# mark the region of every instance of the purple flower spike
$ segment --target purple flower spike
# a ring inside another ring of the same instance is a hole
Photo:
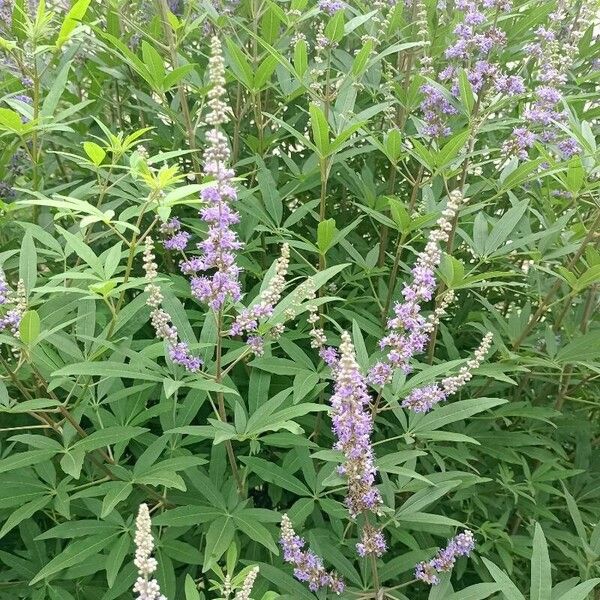
[[[440,550],[436,556],[429,561],[418,563],[415,569],[415,578],[431,585],[437,585],[440,581],[437,575],[438,573],[451,571],[456,561],[457,557],[470,555],[474,548],[475,544],[473,533],[469,530],[465,530],[450,540],[445,548]]]
[[[296,534],[286,513],[282,518],[280,544],[282,548],[284,561],[294,565],[294,575],[299,581],[307,583],[310,590],[314,592],[322,588],[328,588],[337,594],[341,594],[345,589],[345,585],[342,579],[334,572],[326,572],[321,559],[310,550],[303,550],[306,542]]]
[[[404,301],[396,304],[394,308],[394,315],[388,322],[388,334],[380,340],[380,347],[387,350],[386,360],[377,362],[371,369],[368,376],[369,384],[381,386],[390,382],[395,368],[401,368],[405,373],[409,373],[411,368],[409,362],[414,355],[424,351],[431,331],[453,298],[452,293],[446,296],[433,314],[427,319],[421,313],[421,303],[432,299],[436,286],[434,270],[440,263],[441,257],[440,242],[447,241],[452,222],[464,200],[462,193],[456,190],[451,192],[447,204],[436,226],[430,233],[424,250],[418,255],[416,263],[411,272],[412,280],[403,290]]]
[[[345,3],[340,0],[319,0],[318,5],[319,10],[331,16],[340,10],[344,9]]]
[[[374,485],[376,474],[375,460],[370,438],[373,428],[373,420],[369,410],[370,398],[367,392],[366,382],[359,369],[355,356],[355,350],[348,332],[342,332],[340,350],[340,358],[335,370],[335,390],[331,398],[333,431],[337,440],[333,448],[344,453],[344,462],[338,469],[339,474],[347,478],[348,492],[345,503],[352,518],[366,511],[377,513],[382,503],[381,495]]]
[[[370,555],[374,555],[378,557],[382,556],[385,552],[387,548],[385,538],[381,530],[375,528],[368,524],[363,529],[361,539],[361,541],[355,545],[359,556],[364,557]]]
[[[227,138],[220,127],[229,120],[230,109],[223,99],[226,93],[225,87],[225,71],[220,40],[216,36],[211,39],[211,56],[209,60],[209,80],[212,86],[208,94],[210,111],[206,117],[206,121],[212,128],[206,134],[208,145],[204,154],[204,175],[211,180],[201,193],[201,198],[207,205],[200,210],[200,217],[208,225],[207,238],[196,245],[201,255],[184,260],[180,266],[182,273],[192,276],[191,283],[191,294],[217,312],[229,300],[236,302],[242,297],[239,279],[240,270],[236,263],[235,252],[242,247],[236,232],[230,227],[239,221],[239,214],[232,209],[231,204],[237,196],[233,183],[234,171],[226,166],[230,158],[230,152]],[[167,242],[173,249],[182,249],[187,245],[188,236],[180,233]]]
[[[151,309],[151,322],[158,338],[166,342],[170,359],[176,364],[183,366],[189,372],[195,372],[199,371],[203,363],[201,359],[192,355],[187,344],[179,340],[177,328],[171,322],[171,316],[161,308],[163,297],[161,290],[155,282],[158,274],[157,265],[154,261],[154,243],[151,237],[146,236],[143,257],[147,283],[145,290],[148,294],[146,303]]]

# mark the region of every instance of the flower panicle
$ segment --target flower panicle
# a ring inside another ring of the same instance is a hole
[[[334,393],[331,398],[332,416],[332,427],[336,440],[334,448],[344,454],[344,463],[338,467],[338,472],[347,479],[348,491],[345,503],[352,519],[365,512],[379,513],[382,501],[379,490],[374,485],[377,472],[374,454],[370,438],[373,428],[373,419],[369,409],[370,399],[365,380],[356,361],[355,350],[349,333],[344,331],[341,336],[341,342],[339,350],[340,358],[334,369],[335,381]]]
[[[380,347],[387,350],[385,360],[377,362],[371,369],[368,376],[369,383],[380,386],[390,382],[395,369],[400,368],[406,373],[410,372],[410,360],[416,354],[424,351],[431,332],[453,298],[453,294],[446,294],[432,315],[426,319],[421,313],[421,304],[431,300],[436,289],[435,269],[440,263],[442,255],[440,244],[448,241],[453,222],[465,200],[461,191],[455,190],[450,192],[446,207],[437,221],[436,226],[430,232],[424,250],[419,254],[411,271],[412,281],[403,289],[404,300],[394,305],[394,315],[387,323],[388,333],[380,341]]]
[[[401,405],[405,408],[417,413],[426,413],[439,403],[446,400],[450,395],[454,394],[473,378],[473,371],[477,369],[483,362],[491,346],[493,335],[488,332],[483,338],[479,346],[475,351],[473,357],[462,367],[456,375],[450,376],[442,379],[441,384],[435,383],[413,389],[403,401]]]
[[[302,582],[306,582],[310,590],[314,592],[322,588],[328,588],[336,594],[341,594],[345,589],[344,581],[333,571],[329,572],[324,568],[322,559],[315,554],[309,549],[303,550],[306,544],[305,540],[296,534],[288,516],[284,513],[281,523],[280,545],[283,551],[284,561],[294,565],[294,577]]]
[[[500,12],[509,12],[513,6],[511,0],[459,0],[455,4],[456,9],[463,12],[463,17],[454,30],[455,40],[445,51],[444,57],[450,62],[439,73],[437,78],[439,82],[449,82],[451,95],[454,99],[460,97],[460,87],[459,78],[461,67],[465,68],[466,77],[473,91],[478,94],[483,93],[489,90],[507,97],[511,97],[526,92],[522,76],[506,74],[497,63],[490,60],[491,53],[495,50],[503,48],[506,44],[506,33],[496,25],[496,15]],[[459,113],[450,98],[445,95],[442,88],[427,82],[421,88],[424,98],[421,104],[421,109],[424,119],[424,134],[430,137],[439,138],[449,136],[452,130],[448,125],[448,118]],[[421,73],[429,78],[434,76],[430,58],[423,62]]]
[[[259,572],[259,567],[254,565],[250,570],[246,576],[243,583],[241,588],[236,594],[234,600],[250,600],[250,595],[252,591],[254,584]]]
[[[377,557],[381,557],[386,552],[387,546],[385,538],[382,531],[366,523],[362,530],[361,539],[356,545],[357,554],[362,557],[373,555]]]
[[[145,291],[148,295],[146,303],[151,309],[151,322],[158,338],[166,342],[170,359],[190,372],[198,372],[203,364],[201,359],[192,355],[186,342],[179,340],[177,328],[172,322],[171,317],[162,307],[163,295],[160,288],[156,282],[158,271],[154,253],[154,241],[148,235],[145,239],[143,255],[143,266],[146,276],[146,282]]]
[[[580,41],[592,15],[591,3],[582,2],[578,9],[578,16],[569,15],[567,2],[558,2],[555,11],[549,14],[549,27],[541,26],[535,31],[537,40],[525,48],[526,53],[537,60],[537,68],[535,74],[537,81],[530,104],[523,113],[523,124],[513,129],[512,134],[503,145],[502,152],[505,157],[514,156],[521,160],[526,160],[535,142],[555,145],[562,158],[567,159],[582,151],[575,139],[564,133],[564,126],[568,119],[568,113],[562,109],[563,99],[563,89],[567,81],[567,73],[576,58]],[[564,26],[571,16],[570,28]]]
[[[260,319],[267,319],[272,316],[275,307],[280,299],[286,284],[286,278],[289,267],[290,250],[288,243],[283,243],[281,253],[275,264],[275,273],[265,289],[261,293],[257,302],[253,305],[242,310],[233,323],[228,334],[235,336],[246,333],[254,333],[247,338],[247,343],[255,354],[262,355],[264,351],[264,339],[263,335],[253,334],[258,330]],[[283,325],[279,324],[270,328],[269,335],[277,338],[283,331]]]
[[[415,578],[428,584],[433,585],[439,584],[440,580],[437,574],[451,571],[458,557],[465,556],[469,556],[475,547],[475,541],[472,531],[466,530],[457,535],[450,540],[445,548],[441,549],[432,560],[418,563],[415,569]]]
[[[137,600],[166,600],[165,596],[161,594],[159,585],[156,579],[151,577],[158,567],[157,561],[152,555],[154,548],[154,541],[151,530],[151,520],[148,507],[145,503],[140,505],[136,521],[136,528],[134,540],[135,546],[135,553],[134,564],[138,570],[138,577],[134,585],[133,590],[137,594]]]
[[[184,251],[187,247],[192,234],[182,229],[181,221],[177,217],[173,217],[160,226],[160,232],[167,237],[163,242],[165,249],[175,251]]]
[[[27,292],[23,281],[19,280],[17,284],[17,289],[13,292],[10,288],[6,280],[4,273],[0,270],[0,305],[13,305],[0,318],[0,330],[8,330],[15,338],[19,339],[19,329],[22,318],[27,309]]]
[[[204,175],[212,180],[200,193],[205,205],[200,211],[200,217],[208,226],[206,239],[196,245],[201,254],[183,262],[180,266],[183,273],[191,276],[191,294],[217,312],[221,310],[228,298],[236,303],[241,297],[239,278],[240,269],[236,263],[236,253],[242,246],[237,234],[230,226],[239,222],[239,215],[231,206],[238,196],[233,183],[234,171],[227,166],[231,155],[227,137],[220,127],[229,120],[229,108],[225,100],[225,71],[221,43],[218,37],[214,36],[211,41],[211,55],[209,61],[209,81],[211,85],[208,105],[211,110],[206,117],[206,121],[211,127],[206,135],[207,145],[203,158],[203,167]]]

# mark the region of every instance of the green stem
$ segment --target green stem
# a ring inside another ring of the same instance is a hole
[[[189,147],[192,152],[191,156],[194,167],[197,183],[201,183],[202,178],[201,169],[196,152],[195,135],[195,131],[189,109],[187,97],[184,84],[180,81],[177,87],[186,134]],[[172,29],[168,19],[169,8],[166,0],[156,0],[159,9],[162,26],[168,46],[172,68],[175,69],[178,67],[178,53],[176,41],[174,37]]]
[[[215,366],[215,382],[219,384],[222,382],[223,373],[222,370],[222,336],[223,314],[221,309],[215,315],[217,326],[216,359]],[[231,440],[226,440],[225,443],[228,459],[236,484],[240,497],[244,497],[244,492],[243,483],[237,465],[234,451]],[[227,417],[224,400],[224,395],[222,391],[217,392],[218,413],[222,422],[227,423]]]
[[[512,345],[512,350],[517,350],[533,330],[537,324],[549,307],[553,297],[558,291],[562,284],[562,279],[557,279],[540,303],[537,310],[529,321],[527,325]],[[598,228],[600,225],[600,211],[591,225],[589,230],[573,258],[569,262],[567,266],[567,270],[571,270],[580,259],[588,245],[597,234]]]

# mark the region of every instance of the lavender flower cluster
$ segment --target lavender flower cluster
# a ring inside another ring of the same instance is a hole
[[[350,515],[354,519],[365,512],[379,514],[382,503],[381,494],[375,486],[377,471],[375,464],[375,457],[371,442],[371,436],[373,429],[373,417],[369,408],[371,399],[367,391],[367,386],[356,359],[354,346],[348,332],[344,331],[341,335],[341,343],[339,349],[339,358],[333,366],[335,381],[334,393],[330,399],[331,405],[332,428],[336,441],[334,448],[344,454],[344,461],[338,468],[338,473],[346,478],[348,488],[345,503]],[[386,550],[386,542],[382,531],[372,526],[367,519],[362,528],[360,541],[356,545],[357,554],[362,557],[369,555],[382,556]]]
[[[567,113],[561,108],[563,101],[563,88],[567,81],[567,71],[573,62],[584,30],[591,15],[590,3],[583,2],[578,9],[578,15],[570,21],[572,26],[564,28],[568,15],[568,7],[566,2],[558,1],[556,10],[549,14],[549,27],[540,26],[536,31],[537,41],[527,46],[526,53],[537,60],[538,66],[536,77],[538,83],[534,90],[532,101],[523,114],[524,125],[515,128],[510,137],[503,145],[503,152],[506,157],[512,155],[524,160],[528,158],[529,152],[536,141],[546,144],[555,144],[562,158],[567,159],[582,151],[579,144],[560,127],[567,122]]]
[[[340,0],[319,0],[318,5],[318,9],[323,12],[331,16],[337,12],[345,8],[345,3]]]
[[[163,299],[162,293],[155,281],[157,277],[157,265],[154,261],[154,244],[151,236],[146,236],[143,258],[147,284],[144,290],[149,294],[146,303],[151,309],[151,321],[157,336],[166,342],[170,359],[176,364],[180,365],[190,372],[198,372],[203,364],[200,358],[192,355],[189,349],[188,344],[179,340],[177,329],[172,323],[170,315],[161,307]]]
[[[386,541],[382,531],[368,524],[364,525],[361,536],[361,541],[356,544],[356,549],[359,556],[364,557],[368,555],[382,556],[386,552],[387,546]]]
[[[412,271],[412,282],[403,288],[404,301],[396,304],[394,308],[394,317],[389,320],[387,325],[389,333],[380,341],[381,349],[389,348],[385,360],[377,362],[369,372],[368,379],[371,384],[380,386],[390,382],[395,368],[401,368],[405,373],[409,373],[411,369],[409,362],[414,355],[424,351],[430,333],[452,299],[452,294],[447,294],[443,301],[428,319],[421,314],[421,303],[432,299],[436,286],[434,269],[439,265],[441,258],[440,242],[447,241],[452,226],[452,222],[464,200],[462,193],[458,189],[450,193],[446,207],[436,225],[429,235],[425,248],[418,256]]]
[[[345,503],[352,518],[366,511],[377,512],[382,502],[381,496],[374,484],[377,471],[370,439],[373,428],[373,421],[371,413],[368,409],[370,400],[365,380],[356,361],[355,352],[350,335],[344,331],[341,336],[340,358],[335,368],[335,384],[334,393],[331,398],[333,431],[336,438],[334,449],[342,451],[345,459],[338,469],[339,474],[345,476],[348,482],[348,493]]]
[[[13,292],[8,285],[4,272],[0,269],[0,306],[8,306],[6,312],[0,316],[0,331],[7,330],[15,337],[19,338],[19,328],[23,315],[27,308],[27,297],[25,287],[23,281],[19,280],[16,292]]]
[[[160,231],[163,235],[168,236],[163,243],[164,247],[169,250],[184,251],[186,248],[190,239],[191,235],[190,233],[181,229],[182,225],[179,219],[174,217],[161,225]]]
[[[447,399],[450,395],[454,394],[469,381],[472,379],[474,370],[478,368],[482,363],[489,350],[493,337],[491,333],[487,333],[471,359],[460,369],[457,375],[451,376],[443,379],[441,385],[436,383],[413,389],[403,401],[401,406],[417,413],[424,413],[429,411],[437,404]]]
[[[181,269],[184,274],[191,275],[191,289],[194,296],[201,301],[205,302],[214,310],[220,310],[228,298],[237,302],[241,296],[239,277],[240,270],[236,263],[235,252],[243,246],[231,226],[239,221],[239,214],[232,209],[231,203],[238,196],[232,184],[234,173],[227,165],[230,155],[227,138],[219,127],[229,120],[229,109],[223,98],[225,94],[225,74],[221,43],[215,35],[211,41],[211,54],[208,67],[211,86],[208,105],[211,109],[205,120],[213,127],[206,134],[208,145],[204,154],[204,174],[212,179],[209,185],[202,189],[201,196],[206,205],[200,212],[201,219],[208,224],[207,238],[196,245],[202,254],[182,262]],[[211,270],[211,275],[198,275]]]
[[[283,551],[283,557],[285,561],[294,565],[294,575],[299,581],[307,582],[310,590],[314,592],[323,588],[328,588],[336,594],[341,594],[345,589],[345,585],[342,579],[338,577],[336,573],[326,571],[323,565],[322,559],[310,550],[303,550],[306,544],[305,540],[296,534],[288,516],[284,514],[282,518],[280,544]]]
[[[465,530],[450,540],[445,548],[440,550],[436,556],[429,561],[418,563],[415,569],[415,578],[431,585],[437,585],[440,581],[438,575],[439,573],[451,571],[458,557],[463,556],[469,556],[474,549],[475,543],[473,534],[470,530]]]
[[[275,264],[275,274],[259,297],[259,301],[253,305],[242,310],[233,323],[230,329],[230,335],[235,336],[241,335],[246,332],[257,332],[260,319],[266,319],[273,315],[274,308],[280,299],[286,283],[285,277],[288,273],[290,252],[288,243],[283,243],[281,251],[281,255]],[[251,335],[248,339],[250,346],[256,355],[262,355],[264,351],[264,337],[257,335]],[[270,333],[274,338],[282,333],[282,324],[271,328]]]
[[[456,8],[464,13],[463,19],[454,30],[456,41],[446,49],[445,56],[450,62],[439,74],[439,82],[449,82],[452,95],[456,97],[460,96],[459,83],[459,69],[464,66],[468,81],[475,93],[481,94],[490,89],[508,97],[524,93],[525,89],[522,77],[515,75],[508,75],[490,57],[493,51],[502,48],[506,42],[506,34],[495,24],[497,13],[511,11],[512,3],[508,0],[458,0],[455,4]],[[422,86],[421,90],[425,96],[421,104],[425,124],[424,134],[431,137],[443,137],[449,135],[451,130],[447,123],[448,117],[457,114],[457,110],[439,86],[428,83]],[[427,62],[423,74],[430,75],[432,70]],[[492,11],[493,23],[486,11]]]

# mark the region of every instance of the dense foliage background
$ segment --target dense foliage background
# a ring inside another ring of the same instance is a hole
[[[142,502],[151,508],[161,590],[170,600],[232,598],[252,566],[260,566],[252,599],[336,597],[324,588],[315,594],[295,579],[277,544],[283,513],[323,563],[346,581],[342,598],[564,600],[592,598],[600,576],[600,325],[598,317],[600,270],[598,107],[600,48],[595,32],[598,4],[591,0],[334,2],[309,0],[49,1],[0,0],[0,196],[2,211],[0,305],[0,598],[130,599],[137,574],[133,562],[135,517]],[[358,557],[355,546],[370,515],[352,518],[344,504],[346,483],[331,427],[330,399],[339,365],[331,360],[345,330],[351,334],[362,376],[387,354],[380,344],[413,267],[453,193],[466,199],[442,241],[436,294],[421,307],[426,316],[455,295],[408,374],[395,368],[392,383],[369,385],[377,489],[383,502],[376,520],[388,547],[382,556]],[[197,215],[211,178],[206,165],[215,100],[227,103],[227,122],[216,123],[229,151],[240,218],[230,221],[244,247],[234,251],[242,293],[210,308],[180,269],[182,243],[168,241],[181,220],[188,261],[201,254],[211,220]],[[457,393],[425,414],[411,411],[405,400],[414,390],[459,372],[488,331],[493,335],[489,354]],[[268,287],[284,242],[289,243],[289,266],[279,305],[259,322],[262,341],[229,334],[234,319]],[[477,548],[432,586],[414,579],[414,568],[465,527],[473,531]],[[153,237],[162,307],[176,328],[183,358],[151,324],[142,253]],[[225,81],[219,97],[207,64],[223,46]],[[322,327],[329,350],[319,352],[315,327]]]

